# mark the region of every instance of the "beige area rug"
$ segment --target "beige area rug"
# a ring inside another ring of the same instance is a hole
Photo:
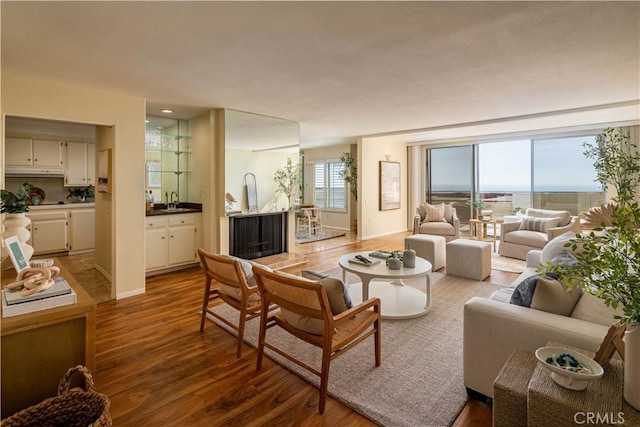
[[[526,261],[522,260],[506,257],[500,255],[492,252],[492,269],[508,272],[518,273],[522,273],[526,266]]]
[[[432,310],[423,317],[407,320],[382,320],[382,365],[376,368],[374,362],[373,338],[369,338],[332,361],[328,390],[331,395],[364,416],[381,425],[388,426],[446,426],[452,423],[467,400],[462,371],[462,342],[463,304],[472,296],[488,296],[501,286],[432,272]],[[292,337],[277,327],[267,331],[267,338],[316,368],[320,368],[320,350]],[[319,378],[267,349],[266,354],[280,364],[315,385],[319,385]],[[248,321],[245,341],[252,347],[256,347],[259,324],[259,319]],[[215,307],[217,312],[237,323],[238,313],[226,305]],[[424,290],[424,279],[409,279],[404,283]],[[340,268],[326,272],[336,277],[342,277]],[[358,280],[356,276],[349,274],[346,282],[352,283]],[[215,322],[231,333],[221,322]]]

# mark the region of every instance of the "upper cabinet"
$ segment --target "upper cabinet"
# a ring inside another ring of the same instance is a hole
[[[95,144],[91,142],[69,141],[65,143],[65,181],[64,185],[72,187],[95,185]]]
[[[5,142],[5,160],[7,167],[16,166],[20,167],[49,168],[62,168],[62,141],[54,139],[44,139],[20,137],[6,137]]]
[[[152,191],[156,202],[188,201],[188,178],[190,171],[189,167],[191,151],[191,137],[189,136],[188,121],[147,116],[146,137],[146,189]]]

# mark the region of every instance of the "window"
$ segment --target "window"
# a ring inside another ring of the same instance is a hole
[[[345,180],[340,176],[344,168],[343,162],[335,161],[317,162],[313,164],[314,192],[314,204],[318,207],[324,209],[346,210],[346,195]]]

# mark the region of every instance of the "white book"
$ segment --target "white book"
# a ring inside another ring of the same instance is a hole
[[[16,316],[58,307],[77,303],[77,295],[71,288],[71,292],[66,294],[20,303],[18,304],[8,305],[3,292],[2,305],[2,316],[3,318]]]
[[[27,296],[22,296],[20,290],[10,291],[5,287],[3,290],[3,299],[6,300],[7,305],[21,304],[27,302],[71,293],[72,289],[63,277],[55,277],[53,285],[47,289]]]

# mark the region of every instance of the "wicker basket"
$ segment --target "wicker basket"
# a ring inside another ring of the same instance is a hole
[[[5,427],[29,426],[50,427],[85,427],[89,426],[98,427],[112,426],[112,422],[109,413],[110,402],[107,396],[96,392],[92,376],[90,370],[81,364],[68,370],[60,382],[57,396],[48,399],[12,415],[1,422],[0,426]],[[84,390],[78,388],[70,389],[71,378],[76,372],[84,375]]]

